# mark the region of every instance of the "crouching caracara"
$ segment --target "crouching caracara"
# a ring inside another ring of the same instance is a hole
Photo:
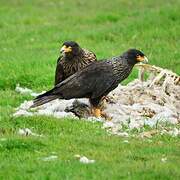
[[[55,85],[56,85],[83,68],[88,65],[92,62],[97,61],[96,56],[94,53],[80,47],[77,42],[71,41],[68,41],[64,42],[62,47],[60,51],[61,55],[58,59],[55,73]]]
[[[35,107],[43,104],[58,98],[62,99],[66,99],[66,100],[74,98],[89,98],[90,101],[92,114],[98,117],[104,116],[102,111],[99,106],[101,99],[118,86],[119,82],[120,82],[127,78],[131,72],[135,64],[139,62],[148,61],[144,54],[140,51],[135,49],[131,49],[119,56],[103,61],[98,61],[90,64],[80,71],[74,74],[65,80],[58,84],[52,89],[34,99],[34,103],[31,107]]]

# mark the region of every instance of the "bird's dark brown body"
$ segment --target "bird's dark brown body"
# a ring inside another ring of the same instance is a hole
[[[71,51],[65,52],[62,56],[58,58],[57,63],[55,75],[55,85],[56,85],[64,80],[78,71],[82,70],[85,67],[91,63],[97,60],[96,57],[96,55],[94,53],[82,48],[75,42],[69,41],[71,42],[66,42],[65,41],[64,46],[69,47],[71,47]]]
[[[99,103],[100,103],[101,99],[118,86],[119,82],[120,82],[127,78],[132,70],[133,66],[138,62],[144,60],[144,55],[141,51],[135,50],[129,50],[122,55],[108,60],[95,62],[90,64],[80,71],[74,74],[65,80],[58,84],[51,90],[37,97],[34,101],[33,107],[38,106],[45,103],[58,98],[62,99],[83,98],[89,98],[91,104],[93,109],[95,109],[94,115],[100,116],[100,110],[97,111]]]

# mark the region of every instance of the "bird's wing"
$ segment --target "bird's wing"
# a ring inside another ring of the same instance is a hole
[[[97,95],[99,96],[104,94],[103,93],[109,88],[110,88],[113,82],[113,76],[112,69],[111,65],[105,62],[94,62],[80,71],[71,76],[55,86],[53,89],[40,96],[40,97],[45,96],[57,95],[61,98],[67,99],[76,98],[89,97]]]
[[[62,57],[59,57],[57,61],[56,69],[55,74],[55,83],[54,84],[56,85],[62,81],[63,81],[64,77],[63,66],[62,61]]]
[[[92,62],[97,61],[97,59],[96,55],[92,52],[86,49],[83,49],[84,53],[84,58],[88,63]]]
[[[79,72],[77,72],[57,85],[52,89],[43,94],[38,96],[34,101],[34,107],[41,105],[57,98],[66,99],[79,98],[83,98],[98,99],[102,97],[107,95],[107,94],[118,86],[119,82],[125,79],[128,75],[130,71],[128,67],[124,64],[120,62],[119,63],[114,65],[113,61],[99,61],[92,63]]]

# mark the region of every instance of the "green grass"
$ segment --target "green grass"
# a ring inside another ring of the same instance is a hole
[[[180,162],[180,155],[179,151],[180,147],[179,138],[174,138],[166,136],[156,136],[150,141],[133,138],[129,138],[129,144],[123,143],[123,138],[108,135],[105,131],[101,129],[101,124],[73,120],[69,119],[59,120],[49,117],[17,118],[13,118],[12,114],[17,106],[26,99],[30,99],[32,97],[22,96],[13,91],[18,82],[22,85],[39,91],[51,88],[53,84],[56,60],[59,54],[59,49],[63,41],[68,40],[75,40],[79,42],[81,46],[89,49],[93,51],[97,54],[98,59],[106,58],[121,54],[124,51],[133,47],[140,49],[148,56],[151,64],[171,69],[180,75],[180,17],[180,1],[176,0],[158,0],[154,1],[150,0],[131,1],[123,0],[116,0],[112,1],[102,0],[95,1],[71,0],[62,1],[56,0],[50,1],[34,0],[30,1],[16,0],[0,0],[0,7],[0,124],[0,138],[6,138],[6,141],[0,141],[0,179],[119,179],[180,179],[180,174],[179,170]],[[21,137],[17,135],[18,128],[28,127],[35,132],[45,135],[43,137]],[[96,163],[87,165],[81,164],[74,157],[75,154],[81,154],[96,160]],[[40,159],[52,154],[52,152],[56,152],[58,156],[57,160],[50,162],[45,162]],[[126,82],[131,80],[136,77],[137,72],[134,70]],[[161,163],[161,157],[167,157],[167,163]]]

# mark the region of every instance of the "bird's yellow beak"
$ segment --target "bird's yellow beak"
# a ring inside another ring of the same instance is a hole
[[[70,46],[67,47],[65,44],[64,47],[63,45],[60,51],[62,53],[67,53],[72,51],[72,47]]]
[[[148,63],[148,58],[146,56],[142,56],[138,55],[136,59],[137,59],[138,62]]]

